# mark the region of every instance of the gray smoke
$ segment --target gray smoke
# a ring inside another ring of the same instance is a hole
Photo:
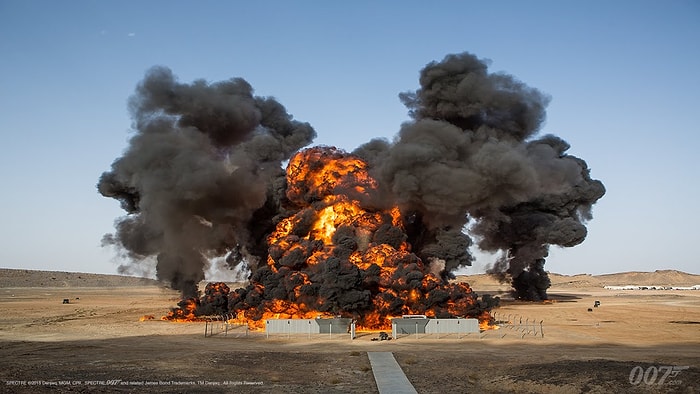
[[[170,282],[173,288],[181,290],[185,296],[196,296],[198,282],[203,279],[209,258],[228,254],[230,263],[234,264],[247,257],[254,261],[248,250],[256,248],[259,242],[257,226],[270,226],[271,214],[266,214],[265,207],[274,204],[276,190],[284,176],[281,163],[302,147],[310,143],[316,134],[311,125],[293,120],[282,105],[273,99],[254,96],[252,87],[241,78],[211,84],[200,79],[190,84],[179,83],[171,71],[163,67],[156,67],[148,71],[129,103],[135,132],[125,153],[112,164],[111,170],[102,174],[97,186],[102,195],[119,200],[127,215],[117,220],[115,233],[106,235],[103,241],[123,249],[133,262],[152,256],[157,258],[157,278]]]
[[[543,123],[549,98],[537,90],[527,86],[510,75],[488,72],[486,62],[468,53],[446,56],[443,61],[429,63],[420,73],[420,88],[414,92],[401,93],[400,97],[409,110],[414,121],[404,123],[394,143],[376,139],[354,151],[374,167],[375,175],[394,197],[404,212],[413,212],[413,224],[407,233],[415,251],[423,259],[437,258],[445,261],[448,273],[461,266],[470,265],[473,259],[466,248],[472,243],[464,230],[469,221],[474,222],[470,232],[479,240],[478,246],[485,251],[503,251],[507,255],[491,269],[492,273],[511,280],[517,297],[525,299],[545,299],[549,280],[543,268],[549,245],[575,246],[586,238],[585,221],[591,219],[591,207],[605,192],[603,184],[591,178],[585,161],[566,153],[570,146],[558,137],[550,135],[533,138]]]

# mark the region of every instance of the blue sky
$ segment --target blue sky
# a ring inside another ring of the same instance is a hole
[[[418,73],[423,66],[446,55],[466,51],[491,60],[490,70],[506,72],[552,97],[542,132],[556,134],[571,143],[570,153],[586,160],[594,177],[606,184],[607,194],[595,205],[586,242],[573,248],[552,248],[546,269],[565,274],[676,269],[700,274],[700,262],[694,247],[700,240],[698,199],[700,123],[696,119],[700,110],[700,3],[696,1],[561,1],[427,2],[215,1],[68,1],[0,0],[0,180],[3,191],[0,195],[0,267],[114,273],[119,262],[113,250],[100,248],[101,236],[112,231],[114,220],[123,214],[116,201],[100,196],[94,187],[99,177],[123,151],[131,134],[127,101],[147,69],[157,64],[170,67],[183,83],[202,78],[212,82],[240,76],[250,82],[258,96],[275,96],[297,120],[310,122],[319,134],[315,142],[351,150],[374,137],[392,138],[409,116],[397,93],[418,88]],[[488,259],[480,259],[467,272],[481,272]]]

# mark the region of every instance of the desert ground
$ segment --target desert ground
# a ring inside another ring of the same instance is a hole
[[[641,285],[690,286],[700,284],[700,276],[673,271],[603,275],[552,275],[551,302],[522,302],[509,299],[508,287],[483,274],[456,279],[469,282],[476,292],[502,296],[502,305],[493,312],[500,328],[467,335],[406,335],[390,341],[372,341],[378,333],[361,333],[352,341],[348,335],[276,336],[218,323],[177,323],[159,320],[178,300],[178,294],[153,280],[111,275],[0,269],[0,392],[221,392],[254,393],[374,393],[378,391],[367,356],[367,351],[391,351],[418,393],[646,393],[700,393],[700,290],[607,290],[604,285]],[[142,317],[151,315],[156,318],[142,321]]]

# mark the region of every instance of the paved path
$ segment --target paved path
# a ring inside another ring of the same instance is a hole
[[[391,352],[367,352],[368,356],[378,388],[380,394],[405,394],[418,393],[407,378]]]

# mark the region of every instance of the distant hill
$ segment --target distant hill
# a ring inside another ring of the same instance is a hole
[[[549,273],[552,286],[557,287],[572,287],[576,288],[593,287],[635,285],[649,286],[651,285],[674,286],[691,286],[700,284],[700,275],[691,274],[675,270],[657,270],[653,272],[627,272],[597,275],[586,274],[568,275],[564,275],[553,273]],[[475,275],[464,275],[456,277],[458,281],[468,282],[472,288],[477,290],[481,288],[490,288],[496,286],[504,286],[509,287],[508,283],[500,284],[497,279],[487,274],[479,274]]]
[[[0,268],[0,288],[15,287],[118,287],[141,286],[162,286],[161,282],[151,279],[128,276],[86,273],[80,273],[56,271],[48,271]]]
[[[630,284],[641,285],[657,285],[680,286],[691,286],[700,284],[700,275],[691,274],[675,270],[657,270],[653,272],[630,272],[600,275],[596,276],[602,285],[626,285]]]

